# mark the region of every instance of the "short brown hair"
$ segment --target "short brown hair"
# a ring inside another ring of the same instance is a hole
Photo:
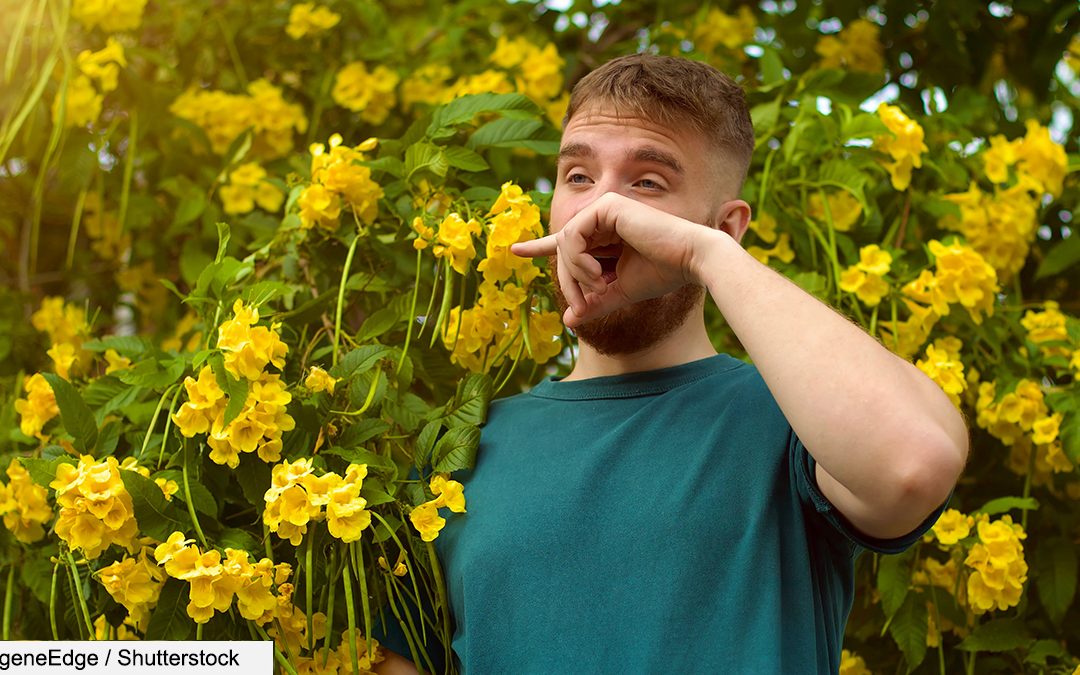
[[[688,123],[719,149],[728,152],[734,161],[733,174],[738,192],[746,175],[754,148],[754,133],[743,90],[733,79],[708,64],[683,58],[646,54],[634,54],[613,59],[582,78],[573,89],[564,121],[564,127],[576,113],[594,104],[612,105],[618,114],[627,114],[669,127]]]

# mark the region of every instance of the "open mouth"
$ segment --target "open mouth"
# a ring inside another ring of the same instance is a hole
[[[616,268],[622,251],[622,244],[599,247],[588,251],[601,265],[601,275],[606,283],[610,283],[617,278]]]

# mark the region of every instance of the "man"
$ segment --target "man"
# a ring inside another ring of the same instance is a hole
[[[742,91],[732,80],[705,64],[667,57],[636,55],[613,60],[584,78],[573,90],[561,146],[548,236],[512,247],[519,256],[551,256],[567,324],[579,337],[580,355],[574,370],[562,380],[545,380],[529,392],[492,403],[474,470],[464,478],[470,513],[449,522],[438,541],[455,618],[454,651],[466,673],[836,672],[853,591],[853,560],[864,548],[893,554],[907,548],[933,523],[965,463],[968,436],[962,417],[935,383],[837,313],[747,254],[739,244],[750,219],[750,206],[737,198],[753,151],[753,132]],[[706,333],[703,314],[706,289],[756,366],[716,353]],[[405,662],[392,657],[384,673]]]

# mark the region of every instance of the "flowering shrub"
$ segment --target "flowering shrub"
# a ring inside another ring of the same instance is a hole
[[[448,519],[467,519],[468,482],[488,401],[570,368],[574,354],[553,301],[545,264],[509,254],[510,244],[542,236],[567,92],[578,76],[611,56],[642,48],[706,60],[742,79],[758,139],[744,194],[756,213],[743,243],[751,254],[844,313],[936,382],[969,419],[973,440],[968,469],[934,530],[904,555],[860,557],[841,672],[1069,672],[1079,656],[1076,543],[1080,534],[1080,343],[1075,122],[1080,72],[1074,16],[1046,7],[961,2],[859,9],[849,3],[596,3],[589,13],[524,3],[449,4],[426,13],[416,3],[245,3],[43,0],[12,5],[0,20],[6,59],[0,77],[0,247],[11,252],[0,272],[0,499],[5,639],[267,639],[283,672],[367,672],[385,656],[372,632],[393,623],[408,637],[410,658],[430,672],[436,659],[423,646],[448,654],[452,617],[434,545]],[[737,339],[712,307],[707,318],[717,349],[742,356]]]

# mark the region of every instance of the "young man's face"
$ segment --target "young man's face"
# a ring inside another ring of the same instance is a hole
[[[708,141],[695,131],[670,129],[637,117],[617,117],[611,109],[598,106],[578,111],[564,129],[552,202],[549,230],[555,234],[582,209],[607,192],[615,192],[696,223],[709,224],[715,219],[721,204],[735,196],[722,194],[727,191],[715,153]],[[659,342],[682,324],[693,309],[700,304],[704,291],[700,286],[688,285],[661,297],[639,302],[574,329],[579,338],[603,354],[626,354],[641,351]],[[556,293],[561,312],[566,310],[566,302],[556,282]],[[615,252],[610,246],[595,250],[598,257]],[[549,260],[555,275],[556,261],[553,255]]]

